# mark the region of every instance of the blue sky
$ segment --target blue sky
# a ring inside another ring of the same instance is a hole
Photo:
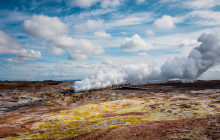
[[[192,49],[201,45],[197,40],[202,33],[211,33],[219,35],[220,27],[220,0],[120,0],[0,0],[0,80],[45,80],[49,79],[56,80],[82,79],[100,70],[107,71],[114,69],[120,70],[121,67],[132,64],[146,64],[160,67],[166,62],[177,57],[187,57]],[[198,77],[201,79],[220,79],[220,66],[216,64],[207,71]]]

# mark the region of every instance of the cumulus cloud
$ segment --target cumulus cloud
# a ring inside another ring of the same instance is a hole
[[[18,62],[22,62],[24,60],[34,60],[42,57],[40,51],[30,50],[32,49],[26,49],[21,46],[17,41],[13,39],[5,33],[4,32],[0,30],[0,54],[8,54],[17,56],[14,58],[10,58],[5,61],[8,62],[14,62],[14,63]]]
[[[61,55],[65,54],[65,50],[64,50],[60,48],[55,46],[51,46],[53,47],[50,47],[49,52],[51,55]]]
[[[171,16],[165,15],[160,19],[157,19],[154,23],[155,26],[160,29],[170,29],[175,28],[175,25],[173,20]]]
[[[25,32],[29,35],[33,37],[37,37],[42,38],[48,40],[50,40],[65,34],[68,33],[68,27],[56,17],[50,17],[42,15],[33,15],[31,19],[25,20],[23,26]]]
[[[24,29],[25,32],[32,37],[44,39],[46,41],[51,44],[51,48],[50,48],[49,52],[54,55],[60,55],[64,54],[64,50],[68,50],[70,54],[69,58],[71,59],[78,60],[86,59],[88,54],[89,55],[97,55],[103,53],[104,51],[102,47],[93,43],[92,41],[84,39],[75,39],[67,35],[68,31],[68,28],[66,24],[65,24],[56,17],[50,17],[42,15],[35,15],[30,19],[25,21],[23,25]]]
[[[170,79],[181,79],[190,80],[198,78],[202,74],[210,68],[220,62],[220,41],[215,34],[208,34],[204,33],[199,37],[197,41],[201,43],[198,47],[194,48],[188,56],[189,57],[177,57],[166,62],[161,66],[150,66],[146,64],[140,64],[124,66],[121,70],[109,72],[103,73],[105,72],[100,72],[96,75],[91,77],[75,83],[73,87],[76,92],[87,90],[94,89],[104,88],[112,85],[113,84],[119,84],[128,83],[135,84],[146,83],[147,81],[158,80],[163,81],[167,81]]]
[[[68,49],[70,53],[71,57],[68,58],[76,58],[76,56],[79,56],[81,61],[82,59],[83,58],[87,58],[87,55],[97,55],[103,53],[104,51],[102,47],[93,43],[92,41],[84,39],[76,39],[66,36],[60,36],[60,37],[54,40],[53,41],[52,43],[56,45],[54,46],[57,46]],[[82,57],[83,55],[84,57]],[[75,57],[72,57],[73,56]]]
[[[94,33],[94,36],[98,38],[111,38],[111,34],[107,33],[104,31],[98,31]]]
[[[108,60],[103,61],[102,64],[107,65],[112,65],[113,64],[112,61],[107,59]]]
[[[121,45],[121,49],[125,51],[137,51],[146,50],[153,49],[152,45],[144,41],[139,35],[136,34],[131,37],[132,38],[127,38],[123,41]]]

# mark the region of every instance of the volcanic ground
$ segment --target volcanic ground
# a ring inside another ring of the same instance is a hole
[[[143,140],[141,139],[158,140],[168,139],[177,140],[182,139],[186,140],[190,139],[213,140],[220,139],[220,81],[198,81],[191,83],[172,82],[161,84],[153,84],[130,86],[118,86],[118,87],[87,91],[75,94],[72,88],[73,82],[44,81],[40,82],[0,82],[0,139],[55,139],[70,140],[74,139],[79,140],[110,140],[114,139],[125,140]]]

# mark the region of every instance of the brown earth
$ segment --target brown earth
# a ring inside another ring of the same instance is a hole
[[[214,116],[216,117],[211,117],[200,119],[187,119],[177,120],[159,121],[143,123],[139,123],[131,125],[129,125],[102,130],[97,132],[88,134],[73,138],[69,138],[65,140],[68,140],[72,139],[79,140],[77,139],[84,140],[111,140],[115,139],[120,140],[171,140],[177,140],[206,139],[216,140],[220,139],[220,116]]]
[[[162,101],[170,103],[170,108],[172,109],[172,102],[179,102],[178,106],[184,110],[191,109],[197,109],[193,107],[201,104],[200,100],[203,101],[210,101],[208,106],[212,108],[218,113],[214,115],[210,115],[202,118],[192,118],[173,120],[156,121],[136,123],[127,125],[117,126],[100,130],[99,131],[68,138],[66,139],[79,139],[88,140],[99,139],[103,140],[118,139],[122,140],[129,139],[134,140],[150,139],[148,140],[161,139],[170,139],[174,140],[181,139],[206,139],[215,140],[220,139],[220,114],[219,116],[220,109],[219,105],[220,101],[220,81],[199,81],[192,83],[186,83],[174,82],[162,84],[139,85],[135,86],[123,86],[115,88],[110,88],[99,90],[93,90],[80,93],[73,93],[72,86],[74,82],[42,81],[42,82],[36,81],[32,82],[0,82],[0,138],[15,137],[20,135],[25,132],[32,133],[32,128],[35,123],[44,120],[41,116],[53,113],[57,115],[60,111],[67,110],[84,105],[91,104],[98,104],[109,101],[115,101],[125,99],[143,100],[147,101],[159,99]],[[118,113],[111,113],[103,114],[102,118],[108,118],[132,116],[147,116],[148,114],[140,112]],[[149,107],[156,109],[164,105],[163,103],[152,103]],[[196,98],[195,102],[189,102],[192,98]],[[129,105],[125,105],[124,107],[129,107]]]

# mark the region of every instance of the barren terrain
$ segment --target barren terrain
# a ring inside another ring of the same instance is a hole
[[[74,93],[72,89],[73,82],[42,81],[44,82],[0,82],[0,139],[77,139],[90,140],[95,139],[104,140],[121,139],[119,140],[135,139],[139,140],[146,139],[152,140],[165,139],[197,139],[212,140],[220,139],[220,81],[199,81],[192,83],[180,83],[176,82],[163,84],[155,84],[132,86],[121,86],[112,88],[108,88],[100,90],[95,90],[78,93]]]

